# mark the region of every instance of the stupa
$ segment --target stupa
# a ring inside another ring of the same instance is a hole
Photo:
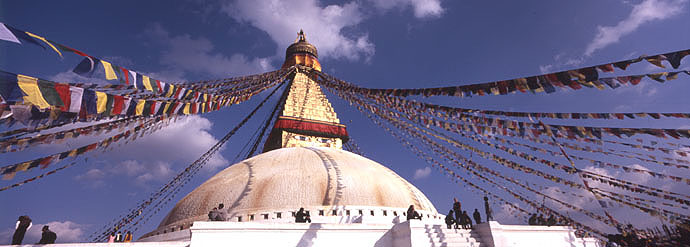
[[[185,246],[226,246],[230,244],[241,246],[473,246],[502,246],[499,231],[532,233],[543,241],[548,241],[550,235],[543,232],[551,231],[554,241],[578,246],[583,240],[574,238],[570,228],[556,227],[534,231],[534,227],[516,230],[493,222],[478,225],[476,230],[446,229],[443,217],[425,195],[412,184],[388,168],[369,159],[342,149],[343,144],[349,140],[347,131],[319,86],[304,70],[298,69],[283,97],[282,109],[265,144],[263,153],[230,166],[209,179],[180,200],[161,222],[158,228],[142,236],[138,241]],[[308,42],[304,33],[300,31],[294,43],[287,48],[284,68],[294,66],[307,67],[314,70],[321,70],[316,47]],[[228,221],[208,221],[208,212],[220,203],[224,204]],[[311,215],[312,223],[295,223],[295,212],[302,207]],[[422,215],[421,220],[406,220],[407,209],[411,204]],[[522,238],[517,235],[510,241]],[[569,235],[572,241],[564,241]]]

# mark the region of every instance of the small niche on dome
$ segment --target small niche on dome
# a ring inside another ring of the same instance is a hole
[[[370,215],[373,216],[375,215],[374,210],[370,210]]]
[[[276,218],[282,218],[282,213],[280,212],[276,212]]]
[[[350,210],[346,210],[346,215],[349,216],[350,216]]]
[[[387,216],[387,211],[385,210],[383,210],[383,216]]]
[[[338,214],[337,215],[337,210],[333,210],[332,213],[333,216],[337,216]]]
[[[324,216],[324,210],[319,210],[319,216]]]
[[[270,214],[261,214],[263,215],[263,219],[266,220],[268,219],[269,215]]]
[[[358,210],[359,215],[363,215],[363,210],[359,209],[361,210]]]

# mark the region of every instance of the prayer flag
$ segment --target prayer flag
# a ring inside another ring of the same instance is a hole
[[[145,89],[149,91],[153,91],[153,88],[151,84],[150,79],[148,76],[142,75],[143,78],[142,83]]]
[[[61,99],[60,96],[56,90],[54,83],[38,79],[38,86],[41,93],[44,99],[52,106],[56,106],[60,107],[65,105],[64,104]]]
[[[21,43],[13,33],[1,22],[0,23],[0,40],[4,40],[16,43],[21,44]]]
[[[74,73],[84,76],[89,77],[91,77],[95,71],[97,64],[101,61],[96,58],[91,57],[89,56],[85,56],[85,57],[73,70]]]
[[[126,85],[130,85],[129,76],[130,73],[129,72],[126,68],[120,67],[121,71],[122,69],[124,80],[125,78],[125,83]]]
[[[59,96],[63,104],[61,108],[60,109],[61,111],[66,112],[68,111],[71,103],[70,87],[68,84],[60,83],[55,83],[54,86],[55,90]]]
[[[668,61],[672,66],[674,69],[678,69],[678,68],[680,65],[680,63],[684,56],[689,55],[690,55],[690,50],[684,50],[686,51],[682,51],[664,54]]]
[[[13,33],[15,37],[22,41],[28,42],[36,45],[41,47],[45,49],[46,48],[33,38],[28,35],[23,31],[16,29],[8,25],[3,25]]]
[[[18,84],[18,79],[16,74],[8,73],[9,72],[0,71],[0,96],[6,101],[18,101],[22,99],[23,95],[22,91]]]
[[[26,96],[23,97],[24,101],[31,104],[35,105],[41,109],[45,109],[50,107],[50,104],[44,99],[38,86],[38,80],[39,79],[23,75],[17,75],[18,80],[18,84]]]
[[[107,104],[107,94],[103,92],[96,91],[97,103],[97,113],[100,113],[98,114],[105,112]]]
[[[87,89],[83,92],[83,96],[82,104],[83,108],[87,114],[96,114],[97,112],[97,101],[96,92],[92,90],[88,89]]]
[[[113,95],[107,94],[106,107],[104,114],[107,116],[113,115],[112,114],[112,110],[114,102],[114,98]]]
[[[124,98],[123,96],[124,100],[122,110],[123,111],[119,114],[122,114],[131,115],[127,113],[128,110],[131,102],[131,98]]]
[[[50,46],[54,51],[58,53],[60,57],[63,57],[61,52],[51,43],[43,37],[37,35],[29,32],[27,32],[25,33],[32,37],[42,41]]]
[[[173,84],[168,84],[168,89],[166,94],[165,97],[170,97],[174,94],[175,90],[175,88]]]
[[[113,69],[112,65],[108,62],[104,60],[101,60],[101,64],[103,65],[107,81],[108,80],[113,80],[118,79]]]
[[[121,114],[123,109],[124,109],[124,97],[119,95],[113,95],[113,100],[114,100],[113,104],[112,111],[111,113],[114,115],[119,115]]]
[[[70,96],[70,104],[68,110],[69,112],[78,113],[80,112],[82,102],[83,88],[70,86],[69,88]]]
[[[139,100],[136,105],[136,108],[135,115],[140,116],[143,114],[146,101],[144,100]]]
[[[137,87],[137,73],[134,71],[129,71],[132,76],[132,84],[133,84],[136,89]]]

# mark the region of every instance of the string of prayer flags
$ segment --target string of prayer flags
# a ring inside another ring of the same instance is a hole
[[[589,88],[606,89],[605,85],[613,89],[620,87],[622,85],[636,85],[644,78],[649,78],[654,80],[660,82],[676,79],[681,72],[690,75],[690,70],[646,74],[640,75],[599,78],[595,74],[592,69],[583,70],[579,69],[565,72],[508,80],[485,83],[437,88],[399,89],[376,89],[359,87],[341,80],[319,71],[313,71],[321,79],[316,81],[324,86],[341,90],[346,90],[365,95],[379,95],[398,96],[405,97],[413,95],[421,95],[425,97],[436,96],[470,97],[474,95],[482,96],[487,95],[505,95],[511,93],[521,92],[542,93],[540,92],[552,93],[556,91],[554,87],[559,87],[564,89],[569,88],[575,90],[579,90],[583,86]],[[684,54],[690,51],[679,51]]]
[[[13,178],[17,172],[27,171],[40,166],[41,169],[45,169],[52,164],[70,157],[74,157],[95,150],[100,147],[105,148],[114,142],[116,142],[124,138],[130,137],[130,135],[135,136],[143,129],[142,135],[146,130],[154,128],[155,124],[167,119],[165,116],[159,116],[142,123],[132,128],[99,142],[92,143],[81,147],[43,157],[11,165],[0,167],[0,175],[2,175],[4,180],[9,180]]]

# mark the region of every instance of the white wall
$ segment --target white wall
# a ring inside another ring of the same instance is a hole
[[[547,247],[556,247],[560,246],[569,247],[600,247],[597,240],[592,238],[576,238],[572,228],[565,226],[550,226],[506,225],[502,225],[495,221],[491,221],[477,225],[476,228],[482,239],[482,243],[490,247],[538,247],[542,246]]]

